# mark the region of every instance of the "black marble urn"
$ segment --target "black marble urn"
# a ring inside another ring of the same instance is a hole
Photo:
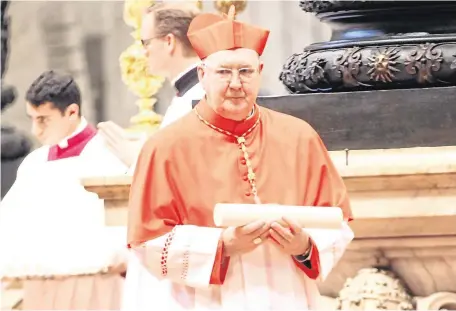
[[[291,93],[328,92],[383,89],[414,88],[456,85],[456,1],[301,1],[300,6],[304,11],[314,13],[323,22],[329,24],[332,30],[331,41],[316,43],[305,48],[303,52],[294,54],[286,61],[280,79]]]
[[[319,132],[329,150],[408,148],[412,147],[456,145],[456,1],[300,1],[299,7],[306,12],[316,14],[321,22],[329,24],[332,30],[331,41],[315,43],[290,56],[283,66],[280,79],[291,95],[259,98],[259,104],[292,115],[307,121]]]

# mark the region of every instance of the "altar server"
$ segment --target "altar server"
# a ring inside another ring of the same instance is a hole
[[[24,284],[24,306],[47,309],[101,309],[120,308],[120,300],[114,289],[122,290],[123,279],[119,274],[125,270],[126,251],[118,237],[127,234],[121,228],[105,227],[103,200],[100,200],[96,194],[86,191],[81,184],[81,178],[125,174],[127,168],[107,147],[95,128],[87,122],[81,111],[81,94],[77,83],[71,76],[50,71],[46,71],[33,82],[26,93],[26,110],[32,124],[32,133],[42,145],[27,156],[20,165],[15,182],[1,202],[0,213],[1,230],[0,245],[3,254],[0,263],[0,277],[26,277],[31,276],[41,278],[43,282],[38,282],[26,280]],[[86,280],[85,287],[78,285],[78,278],[69,278],[63,287],[56,286],[57,282],[46,283],[45,277],[53,276],[60,278],[96,273],[114,268],[115,273],[103,279],[102,289],[111,288],[110,294],[103,297],[102,301],[96,296],[98,290],[90,290],[96,278]],[[46,291],[46,297],[42,297],[44,287]],[[112,259],[120,258],[118,263]]]
[[[82,103],[80,91],[76,82],[71,76],[51,71],[45,71],[30,86],[26,94],[26,112],[32,123],[31,133],[43,145],[29,154],[23,161],[18,170],[16,180],[24,177],[20,175],[34,174],[37,166],[46,165],[51,162],[57,162],[51,164],[61,166],[66,174],[71,174],[76,177],[95,176],[103,176],[107,174],[125,174],[127,168],[106,146],[102,138],[98,135],[95,127],[89,124],[82,114],[81,107]]]

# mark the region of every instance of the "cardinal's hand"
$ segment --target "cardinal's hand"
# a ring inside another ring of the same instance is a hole
[[[228,257],[235,255],[239,255],[251,251],[261,244],[266,239],[269,234],[269,223],[262,221],[256,221],[251,223],[244,226],[238,227],[229,227],[224,230],[222,234],[222,240],[224,244],[225,256]]]
[[[283,217],[281,223],[281,224],[277,221],[271,223],[271,227],[269,231],[270,236],[274,241],[280,248],[285,253],[293,256],[297,256],[306,253],[311,245],[309,237],[303,229],[295,222],[287,217]]]

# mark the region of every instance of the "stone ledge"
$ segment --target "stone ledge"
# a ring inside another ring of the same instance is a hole
[[[346,151],[334,151],[330,152],[332,160],[343,178],[349,191],[395,190],[410,189],[441,188],[456,187],[456,146],[448,147],[427,147],[396,149],[362,150],[352,150],[348,152],[348,166]],[[128,199],[129,189],[132,179],[132,175],[121,175],[119,176],[105,176],[84,178],[80,181],[88,191],[95,192],[105,199]]]

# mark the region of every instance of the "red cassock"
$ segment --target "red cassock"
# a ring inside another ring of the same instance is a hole
[[[160,297],[173,297],[173,307],[207,308],[207,303],[220,307],[224,306],[272,309],[276,306],[305,309],[315,306],[315,295],[309,293],[318,292],[314,280],[319,277],[324,279],[340,257],[354,235],[347,225],[342,231],[318,230],[309,233],[313,241],[312,270],[280,252],[272,243],[266,242],[251,253],[223,260],[222,245],[220,238],[221,229],[214,226],[213,209],[216,203],[254,203],[255,192],[263,204],[271,203],[302,206],[337,206],[341,208],[347,221],[352,217],[346,189],[332,162],[324,145],[317,133],[304,121],[255,105],[254,115],[241,122],[226,119],[217,115],[203,99],[190,114],[159,132],[145,144],[139,158],[131,189],[128,226],[128,241],[151,274],[161,282]],[[173,285],[167,295],[164,280]],[[259,300],[251,298],[256,294],[267,295]],[[290,300],[290,296],[299,295],[300,290],[302,297]],[[183,291],[189,299],[179,300]],[[282,295],[280,287],[288,293]]]

